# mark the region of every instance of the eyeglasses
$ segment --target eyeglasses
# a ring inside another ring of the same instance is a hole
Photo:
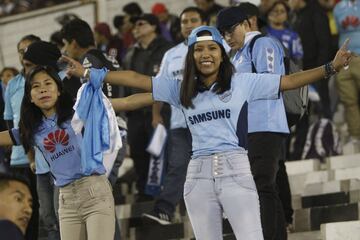
[[[134,26],[136,27],[140,27],[144,25],[149,24],[148,22],[144,21],[139,21],[137,22],[136,22]]]
[[[235,24],[228,29],[226,30],[224,30],[220,32],[223,37],[226,38],[224,37],[228,35],[230,36],[232,35],[238,25],[240,25],[240,23],[237,23]]]

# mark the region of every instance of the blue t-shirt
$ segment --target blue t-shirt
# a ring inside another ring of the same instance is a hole
[[[232,60],[233,65],[238,73],[252,73],[252,66],[251,61],[253,61],[257,71],[257,73],[270,73],[283,75],[285,73],[285,69],[283,61],[283,50],[278,40],[270,37],[262,37],[256,40],[252,52],[250,56],[249,47],[250,40],[256,35],[261,33],[257,32],[251,32],[246,35],[244,47],[236,53]],[[279,99],[263,99],[255,101],[249,103],[248,108],[248,133],[261,132],[270,132],[289,133],[285,109],[282,97],[282,93]]]
[[[180,83],[183,78],[183,72],[185,60],[186,55],[188,51],[188,46],[183,42],[167,51],[164,56],[162,60],[160,70],[158,74],[157,73],[157,78],[162,78],[174,80]],[[185,121],[183,112],[178,108],[171,105],[171,114],[170,129],[185,128],[187,127]]]
[[[72,182],[75,180],[80,178],[85,175],[81,162],[81,147],[82,137],[80,133],[76,135],[71,126],[71,120],[65,121],[60,128],[56,123],[57,119],[55,115],[48,118],[43,118],[42,122],[36,132],[34,140],[35,140],[35,148],[39,150],[47,163],[54,178],[56,186],[63,186]],[[105,172],[103,165],[99,165],[98,168],[93,169],[89,175],[94,174],[104,174]],[[19,129],[12,129],[12,133],[15,139],[17,144],[20,143],[19,133]]]
[[[5,95],[5,99],[4,120],[12,120],[15,128],[17,128],[20,120],[20,113],[22,100],[24,95],[25,79],[22,74],[19,74],[13,78],[8,84]],[[21,145],[17,146],[12,147],[11,161],[11,165],[15,166],[18,165],[28,164],[29,162],[23,147]],[[35,154],[36,174],[42,174],[46,173],[50,171],[49,167],[42,155],[36,148],[35,150]]]
[[[339,46],[341,46],[348,37],[350,40],[348,47],[349,50],[358,54],[360,54],[360,1],[357,0],[353,2],[349,0],[343,0],[336,5],[333,11],[334,12],[334,16],[337,26],[339,33]]]
[[[289,53],[289,57],[293,59],[300,59],[300,61],[303,57],[303,50],[300,37],[299,36],[296,32],[289,29],[288,28],[280,30],[271,28],[269,25],[266,29],[266,31],[269,35],[274,37],[276,38],[288,49]]]
[[[19,74],[9,81],[6,89],[5,96],[4,120],[12,120],[15,128],[17,128],[20,120],[20,113],[21,105],[24,94],[25,79],[22,74]],[[29,162],[24,150],[23,146],[12,146],[11,162],[10,163],[12,166],[28,164]]]
[[[180,83],[171,79],[160,78],[154,77],[152,80],[154,100],[166,102],[176,107],[181,108],[185,116],[187,124],[192,135],[192,145],[193,157],[226,151],[235,150],[242,150],[246,153],[243,139],[243,134],[238,135],[238,128],[243,128],[242,125],[247,116],[246,111],[242,111],[248,102],[252,102],[258,99],[277,99],[279,96],[280,75],[271,74],[271,75],[245,73],[243,74],[234,74],[231,80],[231,89],[219,95],[210,90],[200,93],[193,99],[194,109],[190,108],[186,109],[180,103]]]

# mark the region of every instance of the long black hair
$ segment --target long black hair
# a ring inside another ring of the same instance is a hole
[[[201,73],[197,70],[195,61],[194,56],[194,49],[195,43],[191,46],[190,46],[186,57],[182,83],[180,91],[180,102],[185,108],[194,107],[192,101],[197,95],[202,88],[204,88],[203,83],[201,79]],[[235,70],[223,46],[217,43],[221,49],[222,61],[219,67],[219,71],[217,76],[216,85],[213,89],[217,94],[221,94],[226,91],[230,89],[231,85],[231,79],[233,74]],[[200,36],[204,35],[209,32],[205,31],[198,34]]]
[[[41,109],[31,102],[31,83],[35,75],[40,72],[44,72],[50,76],[55,82],[58,88],[60,95],[57,100],[56,104],[57,124],[60,127],[66,121],[72,117],[73,113],[73,107],[72,109],[74,103],[71,97],[68,93],[64,91],[63,84],[59,76],[57,71],[53,68],[48,66],[37,66],[32,69],[26,77],[24,95],[21,106],[19,127],[20,133],[21,142],[26,152],[34,145],[34,136],[42,120],[43,116]]]

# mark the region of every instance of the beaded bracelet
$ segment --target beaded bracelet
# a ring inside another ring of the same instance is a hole
[[[332,63],[333,62],[329,62],[324,65],[325,73],[325,79],[327,79],[331,77],[332,76],[337,73],[337,71],[334,67]]]

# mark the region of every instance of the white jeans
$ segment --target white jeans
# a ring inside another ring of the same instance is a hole
[[[222,217],[224,212],[230,223],[237,240],[263,240],[260,216],[260,211],[258,195],[253,177],[251,173],[248,158],[246,152],[233,151],[211,155],[198,157],[191,160],[188,167],[186,181],[184,187],[184,196],[185,202],[191,223],[197,240],[222,240]]]

